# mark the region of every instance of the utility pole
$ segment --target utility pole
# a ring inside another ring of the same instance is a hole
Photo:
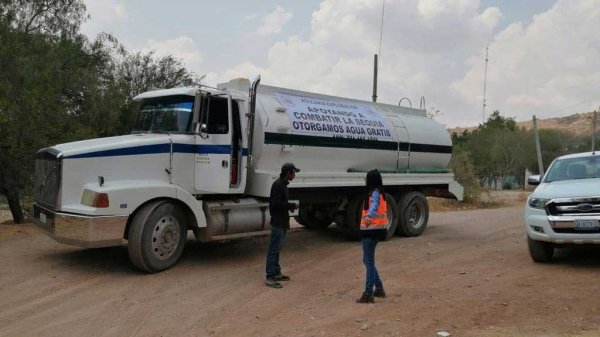
[[[372,100],[373,102],[377,102],[377,86],[378,66],[378,55],[376,54],[374,54],[374,68],[373,87],[373,91]]]
[[[533,124],[535,139],[537,156],[540,179],[544,174],[543,164],[542,160],[541,149],[538,132],[536,117],[537,116],[533,115]]]
[[[485,120],[486,100],[486,90],[487,78],[488,58],[488,53],[489,45],[486,45],[486,49],[485,66],[484,76],[483,95],[483,101],[482,120],[482,125],[485,124]]]

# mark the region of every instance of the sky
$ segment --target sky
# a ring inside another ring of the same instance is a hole
[[[416,108],[424,95],[426,110],[434,113],[437,120],[449,127],[478,125],[495,110],[518,121],[562,116],[600,109],[600,0],[268,0],[254,1],[226,0],[222,1],[190,0],[84,0],[91,18],[81,28],[91,40],[101,32],[111,33],[130,51],[154,51],[159,55],[171,54],[182,61],[188,69],[199,75],[206,75],[203,84],[214,85],[239,77],[253,78],[259,73],[264,84],[370,101],[372,96],[373,55],[379,53],[378,102],[396,104],[406,96]],[[485,112],[483,108],[486,45],[488,50]]]

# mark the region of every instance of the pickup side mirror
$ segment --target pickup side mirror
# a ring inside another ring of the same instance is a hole
[[[532,186],[539,185],[541,181],[541,179],[542,177],[539,175],[532,175],[528,177],[527,182],[530,185],[534,185]]]

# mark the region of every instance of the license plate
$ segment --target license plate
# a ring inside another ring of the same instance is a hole
[[[598,220],[575,220],[575,229],[578,230],[595,230],[599,229]]]
[[[46,224],[47,220],[46,214],[45,214],[42,212],[40,212],[39,217],[41,223]]]

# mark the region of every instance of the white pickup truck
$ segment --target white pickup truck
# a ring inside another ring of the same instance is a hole
[[[551,262],[555,247],[562,244],[600,244],[600,155],[590,152],[561,156],[555,159],[551,164],[547,172],[543,177],[533,176],[528,179],[529,185],[539,185],[528,198],[525,206],[524,219],[527,232],[529,251],[532,259],[536,262]]]

